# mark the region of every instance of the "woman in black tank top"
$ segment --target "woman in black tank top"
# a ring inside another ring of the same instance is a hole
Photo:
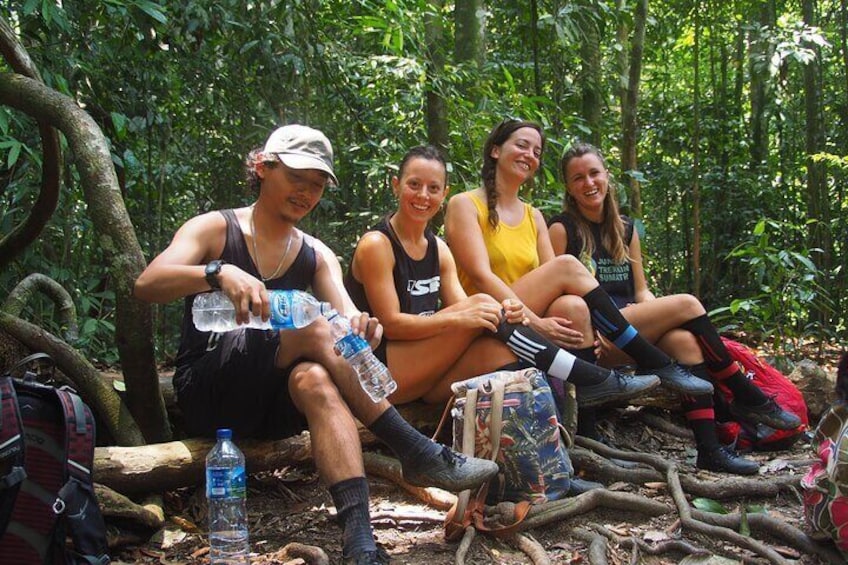
[[[620,215],[603,157],[598,149],[588,144],[578,144],[567,150],[561,161],[561,171],[566,187],[564,213],[552,219],[549,234],[555,252],[592,258],[597,264],[596,276],[602,287],[612,294],[623,289],[624,304],[620,305],[622,314],[642,335],[689,369],[691,373],[701,378],[720,382],[730,388],[734,398],[729,410],[734,418],[790,430],[801,424],[797,417],[783,410],[742,374],[728,352],[698,299],[686,293],[656,298],[648,288],[643,268],[640,238],[629,219]],[[717,407],[723,407],[724,399],[717,393],[715,407],[712,395],[684,396],[682,407],[695,434],[698,450],[697,466],[705,468],[741,474],[755,473],[758,467],[755,462],[743,459],[720,445],[716,435],[714,415]],[[624,353],[613,346],[605,348],[602,363],[608,366],[631,362]]]
[[[361,237],[345,280],[346,286],[357,307],[378,317],[384,328],[385,359],[399,386],[391,399],[394,404],[420,399],[433,403],[445,401],[451,395],[450,386],[453,382],[491,371],[518,360],[504,344],[490,337],[481,337],[485,330],[496,331],[503,306],[487,295],[466,296],[459,283],[453,258],[445,243],[429,229],[429,221],[440,209],[447,193],[445,160],[433,147],[418,147],[410,151],[400,164],[399,175],[391,180],[398,201],[398,209]]]

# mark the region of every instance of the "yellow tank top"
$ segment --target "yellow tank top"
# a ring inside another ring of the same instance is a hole
[[[511,226],[499,221],[497,229],[493,229],[488,221],[489,215],[486,203],[475,194],[469,194],[478,212],[478,221],[487,251],[492,272],[509,285],[540,265],[537,247],[537,232],[532,207],[525,203],[525,215],[517,226]],[[461,284],[469,295],[480,292],[458,265],[458,273]]]

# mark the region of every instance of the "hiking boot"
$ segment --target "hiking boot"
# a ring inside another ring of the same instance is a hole
[[[651,369],[646,371],[656,375],[660,378],[662,386],[670,390],[695,396],[704,395],[713,393],[713,385],[708,381],[697,377],[676,363],[672,362],[664,367],[657,369]]]
[[[744,458],[728,447],[721,446],[705,452],[699,450],[696,464],[697,468],[718,472],[730,473],[740,475],[753,475],[758,473],[759,465],[756,461]]]
[[[588,407],[630,399],[656,387],[660,384],[660,379],[654,375],[631,375],[620,373],[616,371],[610,371],[606,379],[596,385],[582,385],[576,387],[576,399],[579,407]]]
[[[362,552],[353,557],[348,557],[343,560],[344,565],[385,565],[391,562],[390,556],[383,548],[378,546],[376,550]]]
[[[783,409],[775,402],[773,398],[769,398],[766,402],[759,406],[752,406],[744,404],[735,400],[730,404],[730,411],[734,418],[756,424],[761,423],[777,430],[793,430],[802,424],[801,420],[797,415]]]
[[[576,496],[592,490],[606,488],[603,484],[574,477],[570,479],[570,485],[566,496]]]
[[[459,492],[476,487],[496,475],[498,471],[498,465],[494,462],[489,460],[466,456],[455,452],[443,445],[439,456],[432,459],[417,462],[409,468],[403,467],[402,474],[405,481],[411,485],[421,487],[436,487],[453,492]]]

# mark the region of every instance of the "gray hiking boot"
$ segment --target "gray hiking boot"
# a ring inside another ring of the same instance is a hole
[[[713,394],[713,385],[708,381],[697,377],[676,363],[672,362],[664,367],[657,369],[651,369],[646,371],[656,375],[660,378],[662,386],[670,390],[695,396]]]
[[[765,403],[759,406],[752,406],[744,404],[735,400],[730,404],[730,412],[735,418],[756,424],[761,423],[778,430],[793,430],[802,424],[801,420],[797,415],[787,411],[782,408],[775,402],[773,398],[769,398]]]
[[[606,379],[600,383],[593,385],[582,385],[576,387],[576,399],[579,407],[588,407],[627,400],[640,395],[660,385],[660,379],[654,375],[630,375],[621,373],[617,371],[611,371]]]
[[[413,486],[424,487],[436,487],[453,492],[459,492],[476,487],[496,475],[498,471],[498,465],[493,461],[471,457],[466,457],[443,445],[439,456],[432,459],[402,467],[402,474],[405,481]]]

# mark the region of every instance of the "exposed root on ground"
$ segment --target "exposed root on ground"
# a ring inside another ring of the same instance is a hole
[[[533,506],[520,528],[522,532],[580,515],[600,507],[633,512],[650,516],[658,516],[677,511],[681,532],[697,534],[709,540],[741,548],[735,558],[750,558],[750,552],[775,565],[786,565],[790,562],[766,542],[737,533],[742,518],[739,514],[719,515],[692,509],[686,495],[703,496],[715,499],[727,499],[737,497],[771,497],[783,490],[790,490],[799,482],[796,477],[773,478],[767,483],[760,480],[734,477],[708,481],[689,476],[680,477],[676,466],[661,457],[644,453],[621,451],[591,440],[577,437],[578,447],[571,451],[575,463],[594,478],[610,482],[619,481],[638,483],[664,481],[675,507],[638,495],[600,489],[590,491],[575,497]],[[572,533],[574,537],[589,544],[589,562],[593,565],[606,564],[607,539],[619,546],[631,548],[631,560],[638,562],[640,554],[655,554],[673,552],[685,554],[700,554],[708,551],[685,539],[673,539],[652,544],[640,539],[623,537],[597,525],[594,532],[584,528],[575,528]],[[747,519],[753,535],[762,535],[779,540],[805,554],[814,553],[828,563],[841,562],[833,549],[818,543],[796,528],[776,518],[759,514],[748,514]],[[391,480],[426,503],[443,511],[454,502],[455,496],[438,489],[423,489],[411,486],[403,482],[398,461],[390,457],[369,453],[366,457],[366,467],[369,473]],[[545,563],[549,558],[540,544],[523,534],[515,534],[512,541],[536,563]],[[485,521],[488,527],[511,523],[514,515],[514,504],[501,503],[494,507],[487,507]],[[457,550],[456,564],[464,563],[476,531],[469,526]],[[610,462],[607,457],[642,463],[646,468],[626,469]]]
[[[551,565],[552,562],[541,544],[529,535],[519,533],[513,536],[513,540],[517,547],[529,557],[534,565]]]

